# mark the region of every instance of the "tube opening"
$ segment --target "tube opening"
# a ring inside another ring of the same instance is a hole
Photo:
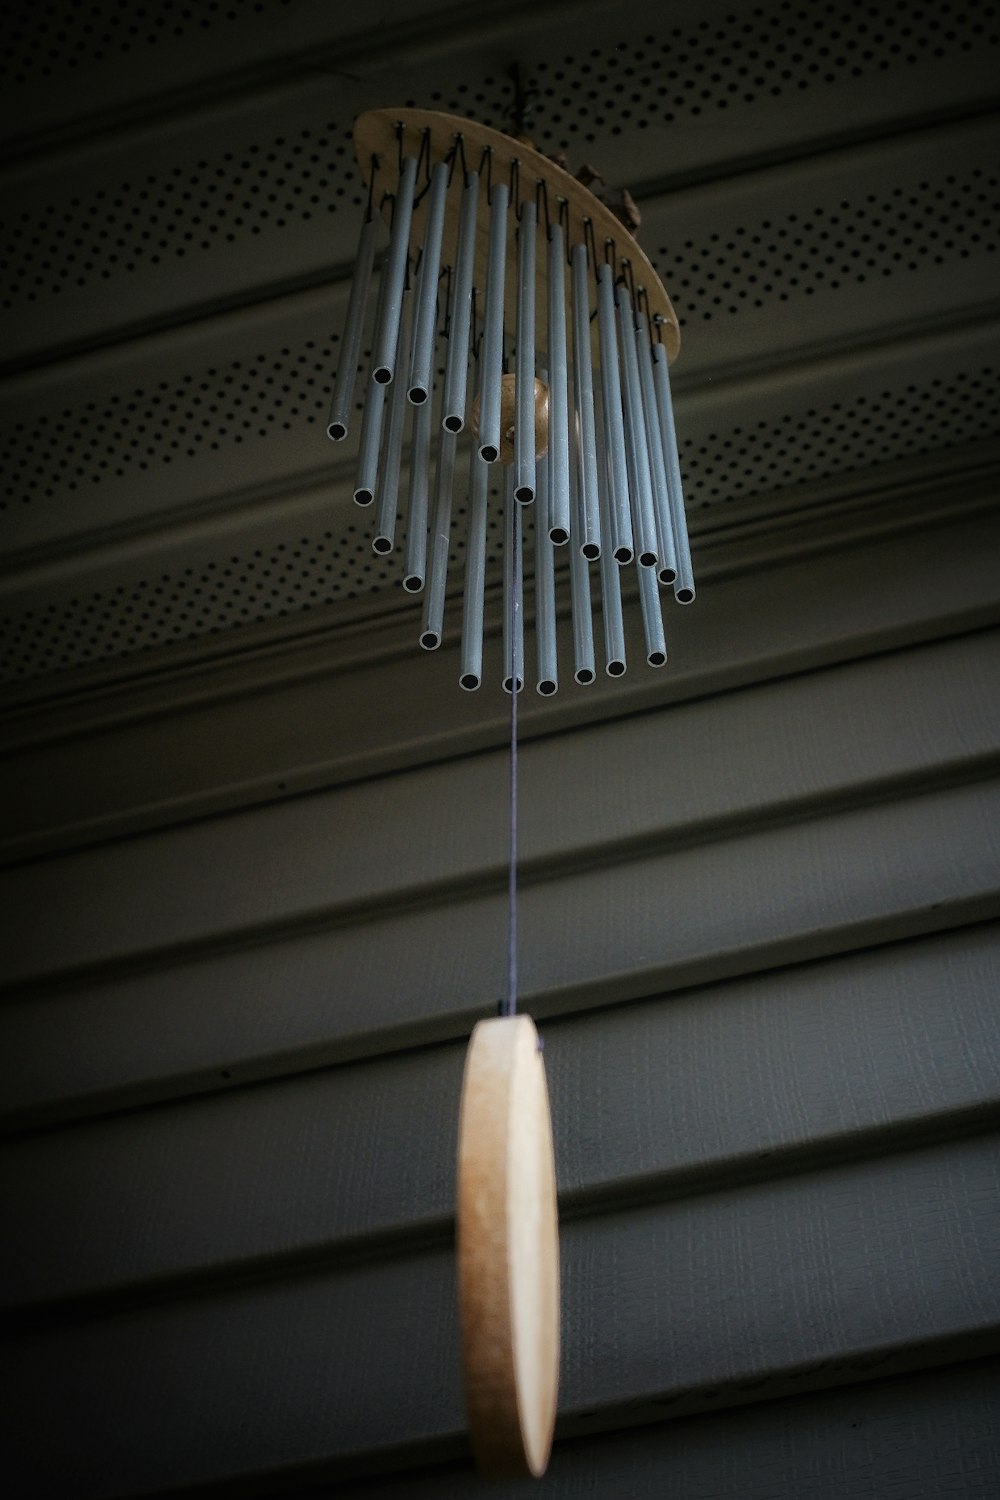
[[[560,526],[556,526],[549,529],[549,539],[554,545],[561,546],[569,542],[569,531],[565,528]]]
[[[402,586],[407,592],[414,593],[420,592],[423,587],[423,577],[414,574],[406,576],[402,581]]]
[[[346,438],[348,429],[346,425],[342,422],[331,422],[327,428],[327,434],[330,439],[334,441],[340,441]]]
[[[373,538],[372,547],[374,552],[380,555],[386,555],[392,551],[392,541],[386,536],[378,535]]]
[[[581,549],[583,557],[589,561],[593,561],[599,559],[600,555],[600,546],[594,542],[588,542],[583,545]]]
[[[659,582],[664,585],[670,585],[676,580],[676,571],[668,567],[664,567],[659,570],[658,575]]]
[[[655,553],[649,551],[645,551],[639,554],[639,562],[641,566],[651,568],[655,566],[657,560]]]
[[[459,683],[460,687],[468,691],[473,691],[478,689],[481,684],[481,678],[477,675],[473,673],[465,673],[460,676]]]
[[[431,630],[427,630],[422,633],[419,642],[422,648],[429,651],[436,649],[440,644],[441,637],[438,633]]]
[[[443,423],[444,429],[454,434],[458,434],[463,430],[464,424],[463,418],[460,415],[452,414],[445,417]],[[484,456],[483,449],[480,456]]]
[[[504,678],[502,683],[503,691],[507,693],[511,692],[512,677],[508,674]],[[519,677],[517,680],[517,692],[520,693],[523,688],[523,679]]]
[[[372,504],[375,495],[371,489],[361,488],[354,491],[354,500],[360,506],[366,506]]]
[[[647,656],[647,661],[650,666],[655,667],[663,666],[667,661],[666,653],[658,650],[650,652]]]
[[[427,399],[428,393],[426,389],[418,386],[413,386],[408,392],[408,401],[415,406],[424,404]]]
[[[557,690],[557,683],[550,679],[545,679],[537,683],[537,692],[543,696],[552,696]]]
[[[632,562],[633,558],[633,553],[628,547],[621,545],[614,549],[613,555],[616,562],[620,565],[626,565]]]
[[[379,366],[373,372],[373,378],[375,382],[381,385],[388,385],[392,379],[392,370],[384,366]]]
[[[615,677],[619,677],[625,674],[626,668],[625,662],[620,660],[613,660],[607,663],[606,670],[608,676]]]
[[[529,486],[523,485],[517,487],[514,492],[514,498],[519,503],[525,505],[533,502],[535,498],[535,490]]]
[[[675,592],[675,596],[678,602],[684,604],[688,604],[694,601],[695,595],[694,589],[690,587],[683,587]]]
[[[595,679],[595,672],[589,668],[580,668],[574,674],[576,682],[581,685],[587,685],[593,683]]]
[[[482,460],[487,463],[492,463],[496,462],[499,456],[499,451],[495,446],[487,444],[480,447],[479,453]]]

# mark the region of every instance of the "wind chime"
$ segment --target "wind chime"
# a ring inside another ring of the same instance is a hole
[[[374,509],[373,551],[385,557],[396,549],[397,514],[406,514],[402,588],[424,596],[420,646],[433,651],[442,642],[455,494],[460,483],[468,508],[459,685],[472,692],[483,682],[484,597],[491,472],[503,474],[504,595],[501,682],[511,699],[508,985],[499,1016],[476,1025],[466,1059],[460,1118],[457,1231],[460,1311],[470,1436],[480,1467],[491,1472],[545,1472],[555,1423],[559,1344],[558,1228],[551,1124],[540,1042],[531,1018],[517,1013],[517,699],[525,681],[522,513],[530,506],[534,521],[534,609],[537,692],[547,697],[558,690],[556,556],[566,549],[575,682],[596,681],[591,565],[598,579],[606,674],[617,678],[627,671],[621,577],[635,564],[647,663],[660,667],[667,659],[660,596],[690,603],[694,590],[670,392],[669,365],[680,347],[678,324],[667,294],[641,248],[612,210],[577,179],[522,140],[447,114],[383,108],[358,117],[353,140],[368,190],[328,428],[334,441],[349,434],[381,219],[389,224],[389,242],[379,278],[359,442],[355,502]],[[406,427],[410,428],[407,491],[401,485]],[[435,387],[439,344],[445,349],[444,382]]]

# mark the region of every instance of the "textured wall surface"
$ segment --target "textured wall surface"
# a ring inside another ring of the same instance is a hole
[[[645,243],[683,318],[677,401],[699,600],[668,617],[669,666],[522,703],[521,990],[546,1039],[562,1222],[563,1354],[557,1441],[545,1490],[513,1482],[490,1493],[609,1497],[993,1497],[1000,1489],[1000,1192],[1000,524],[998,518],[996,13],[985,4],[921,11],[897,2],[622,5],[379,5],[374,16],[303,0],[151,8],[53,3],[10,9],[3,57],[5,253],[2,352],[2,796],[0,1075],[5,1467],[19,1500],[127,1500],[143,1496],[476,1496],[460,1393],[452,1247],[458,1093],[466,1036],[501,994],[506,964],[506,701],[495,684],[461,695],[454,611],[440,652],[420,654],[414,608],[372,555],[350,509],[350,463],[322,440],[360,193],[348,137],[356,110],[398,99],[507,124],[514,59],[535,83],[532,130],[542,147],[593,160],[642,201]]]

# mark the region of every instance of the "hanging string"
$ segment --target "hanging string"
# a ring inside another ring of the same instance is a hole
[[[510,598],[510,658],[509,665],[511,688],[509,784],[509,825],[507,994],[500,1006],[500,1015],[513,1016],[517,1011],[518,974],[517,969],[518,895],[517,886],[518,812],[518,717],[517,638],[520,554],[521,544],[521,506],[515,502],[510,505],[512,530],[512,568]]]

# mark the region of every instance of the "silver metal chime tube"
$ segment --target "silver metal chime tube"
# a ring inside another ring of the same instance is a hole
[[[442,430],[439,439],[438,460],[435,490],[435,503],[430,545],[430,568],[424,608],[423,629],[419,643],[427,650],[438,648],[442,637],[444,603],[450,548],[452,497],[456,452],[456,435]]]
[[[633,558],[633,539],[629,508],[628,478],[617,341],[612,268],[604,263],[597,269],[597,298],[600,341],[605,452],[609,501],[606,514],[602,516],[602,531],[606,540],[602,553],[609,546],[617,563],[625,565]]]
[[[639,595],[643,623],[647,662],[651,666],[661,666],[665,664],[667,656],[662,617],[659,589],[656,575],[653,567],[639,567],[638,572]]]
[[[576,523],[574,547],[590,560],[597,559],[601,550],[601,537],[594,396],[590,330],[589,259],[586,245],[578,244],[572,249],[572,272],[574,339],[574,375],[575,403],[578,426],[578,482],[581,502]]]
[[[678,453],[669,381],[667,352],[663,345],[656,343],[652,350],[655,389],[667,474],[669,503],[676,551],[677,575],[674,584],[674,594],[679,603],[693,603],[695,594]]]
[[[363,414],[354,497],[357,504],[364,506],[371,505],[375,495],[385,400],[385,386],[373,383],[368,391]]]
[[[407,508],[407,532],[403,584],[404,590],[413,593],[423,590],[426,564],[429,479],[432,423],[431,403],[429,401],[415,409],[412,432],[409,490]]]
[[[642,325],[636,327],[635,337],[653,488],[653,501],[656,527],[658,564],[657,575],[660,582],[666,585],[672,584],[676,576],[676,558],[665,463],[655,395],[651,347],[647,331]]]
[[[448,345],[442,406],[442,426],[455,434],[463,430],[465,419],[476,231],[476,216],[478,203],[479,175],[470,171],[466,176],[461,203],[454,282],[449,323]]]
[[[578,544],[569,548],[570,562],[570,579],[574,653],[574,679],[581,685],[593,683],[596,678],[589,562]],[[579,484],[571,477],[571,504],[573,529],[576,536],[583,534],[582,507]]]
[[[483,629],[489,466],[481,459],[474,445],[470,447],[469,520],[466,547],[466,567],[460,677],[460,686],[467,691],[478,689],[482,681],[483,657]]]
[[[329,438],[340,441],[347,437],[357,375],[363,327],[369,297],[375,250],[377,221],[372,211],[370,215],[363,221],[354,263],[354,272],[327,430]]]
[[[552,449],[547,459],[538,463],[536,471],[535,530],[535,624],[537,675],[536,686],[539,695],[549,696],[557,692],[558,680],[554,561],[554,548],[550,538],[551,524],[550,496],[551,492]]]
[[[517,693],[522,690],[524,682],[523,587],[523,574],[521,552],[521,520],[519,503],[514,500],[514,477],[512,468],[507,470],[504,487],[504,593],[503,638],[503,690],[510,693],[515,685]],[[513,680],[510,672],[513,663]]]
[[[385,285],[373,350],[372,377],[377,384],[384,385],[392,381],[395,368],[395,353],[402,298],[407,272],[409,239],[412,220],[414,190],[417,166],[416,158],[406,157],[403,162],[394,205],[388,254],[382,273]]]
[[[377,478],[378,502],[372,547],[375,554],[384,555],[391,553],[394,547],[403,436],[407,405],[404,380],[400,379],[393,382],[388,399],[388,418],[383,455]],[[411,329],[410,320],[412,293],[406,291],[403,296],[395,357],[397,365],[401,367],[406,364]]]
[[[480,456],[488,463],[496,462],[500,452],[501,399],[507,214],[509,195],[507,184],[498,183],[493,186],[490,204],[490,220],[483,335],[479,430]]]
[[[432,380],[434,344],[443,229],[449,174],[448,164],[443,161],[436,164],[431,175],[424,240],[421,256],[411,356],[409,363],[409,382],[408,399],[414,405],[424,404],[429,398]],[[400,367],[405,362],[398,356]]]
[[[377,478],[379,454],[381,443],[386,391],[385,385],[368,380],[363,411],[354,493],[355,502],[361,506],[367,506],[374,500]],[[380,325],[386,294],[387,283],[383,266],[375,310],[375,328]]]
[[[605,210],[576,197],[578,189],[537,161],[530,177],[517,145],[477,126],[482,152],[479,171],[465,167],[467,139],[443,117],[401,113],[390,128],[387,112],[373,111],[370,124],[357,127],[369,162],[399,161],[397,190],[382,193],[390,239],[376,298],[354,493],[359,504],[375,506],[372,548],[379,557],[392,553],[405,526],[404,590],[424,594],[420,644],[435,650],[443,638],[459,438],[468,448],[468,507],[459,683],[468,692],[483,684],[485,592],[492,512],[490,466],[503,460],[503,688],[521,692],[525,683],[525,597],[532,594],[537,691],[545,697],[558,691],[558,587],[568,586],[575,681],[594,683],[597,587],[589,565],[598,562],[605,672],[615,678],[626,672],[622,566],[635,560],[646,660],[657,667],[668,659],[660,585],[670,585],[681,604],[695,596],[665,344],[658,340],[670,306],[650,266],[627,234],[624,254]],[[346,437],[356,392],[358,360],[370,311],[376,228],[374,182],[360,235],[327,431],[337,440]],[[533,573],[534,589],[524,589],[523,506],[534,501]],[[435,387],[439,336],[447,340],[442,390]],[[568,577],[556,569],[555,547],[569,542]],[[411,439],[406,500],[400,490],[407,430]],[[539,213],[544,206],[545,265],[538,265]],[[539,274],[547,286],[544,316],[536,300]],[[556,192],[560,210],[552,223],[547,207]],[[633,284],[632,267],[646,277],[645,288]]]
[[[514,499],[523,504],[534,500],[536,491],[535,418],[535,392],[536,242],[537,215],[534,201],[525,201],[521,206],[518,233],[518,285],[515,365],[516,385],[515,389],[516,419],[514,438]]]
[[[569,430],[566,315],[565,302],[565,251],[562,224],[552,225],[548,249],[548,382],[549,386],[548,475],[548,537],[556,545],[564,545],[570,539]]]
[[[609,547],[603,547],[600,559],[600,569],[605,650],[605,669],[608,676],[617,677],[623,675],[626,669],[626,657],[619,567]],[[608,531],[610,527],[609,502],[603,490],[601,496],[602,529]]]
[[[632,521],[638,561],[641,568],[648,569],[655,567],[657,561],[655,520],[646,433],[634,332],[635,325],[632,301],[627,286],[619,283],[615,295],[618,310],[622,358],[624,411],[628,429],[628,448]]]

